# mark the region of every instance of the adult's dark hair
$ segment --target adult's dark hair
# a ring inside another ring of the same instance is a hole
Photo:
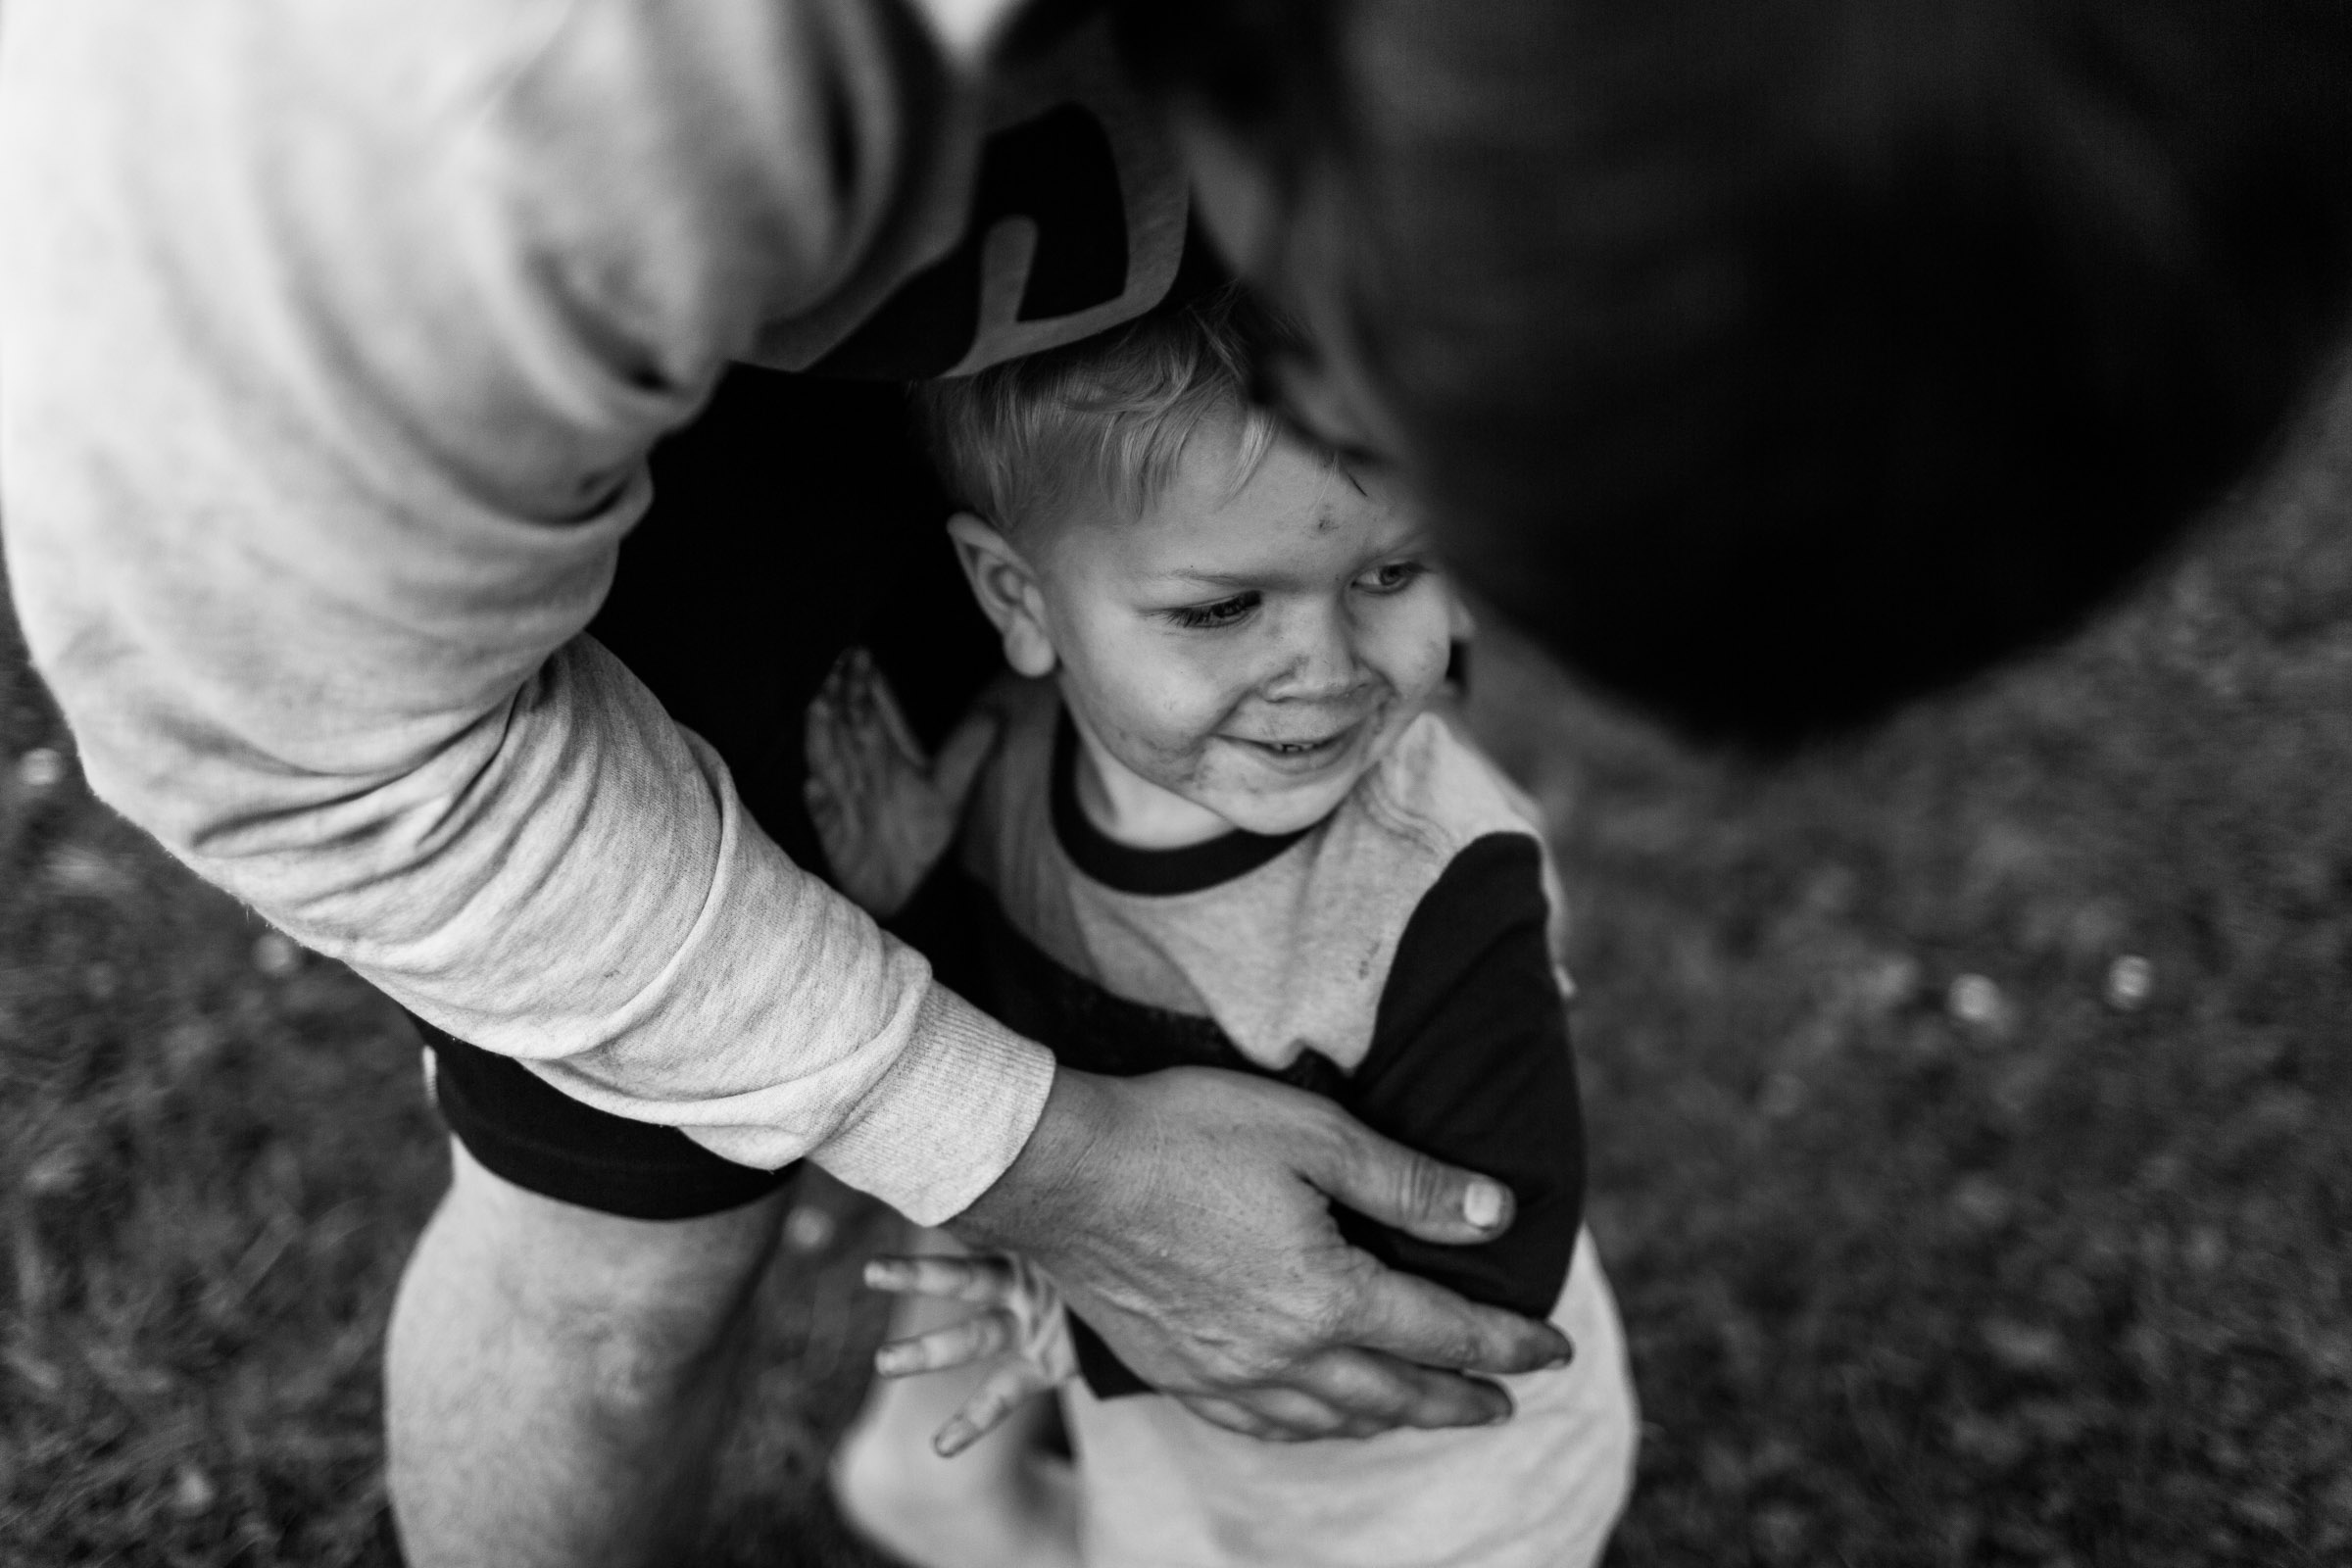
[[[1278,257],[1239,259],[1295,300],[1318,294],[1387,408],[1467,574],[1579,668],[1698,731],[1771,745],[1848,725],[2064,631],[2157,555],[2252,463],[2331,351],[2352,286],[2352,7],[2339,0],[1121,0],[1122,35],[1139,76],[1207,114],[1274,176],[1290,215]]]

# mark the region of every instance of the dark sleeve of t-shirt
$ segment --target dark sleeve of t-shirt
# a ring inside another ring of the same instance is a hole
[[[1434,1280],[1478,1301],[1544,1318],[1558,1299],[1580,1224],[1584,1174],[1581,1113],[1563,1008],[1546,940],[1548,910],[1536,840],[1523,834],[1497,834],[1476,841],[1459,855],[1423,897],[1401,934],[1379,1004],[1367,1055],[1350,1077],[1311,1051],[1278,1074],[1248,1061],[1209,1020],[1177,1015],[1126,1001],[1056,965],[1012,929],[990,897],[954,873],[935,875],[893,925],[931,955],[942,975],[1007,1023],[1045,1041],[1066,1064],[1119,1076],[1183,1064],[1215,1066],[1272,1077],[1335,1100],[1368,1126],[1417,1151],[1506,1182],[1517,1200],[1515,1223],[1499,1241],[1465,1249],[1419,1243],[1343,1209],[1334,1212],[1344,1236],[1390,1266]],[[1069,1322],[1080,1371],[1096,1396],[1104,1399],[1152,1392],[1074,1311]]]
[[[1497,833],[1477,840],[1460,853],[1424,896],[1403,931],[1378,1005],[1372,1044],[1339,1098],[1368,1127],[1419,1152],[1504,1182],[1514,1193],[1517,1213],[1509,1232],[1494,1242],[1465,1248],[1423,1243],[1343,1210],[1338,1214],[1347,1239],[1395,1268],[1433,1280],[1472,1299],[1540,1318],[1548,1316],[1562,1291],[1582,1217],[1585,1172],[1580,1102],[1564,1009],[1547,942],[1547,908],[1538,841],[1521,833]]]

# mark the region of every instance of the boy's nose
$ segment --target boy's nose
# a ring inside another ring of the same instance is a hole
[[[1299,617],[1284,640],[1280,671],[1262,687],[1267,697],[1287,701],[1330,701],[1349,695],[1363,682],[1364,672],[1343,616],[1326,613]]]

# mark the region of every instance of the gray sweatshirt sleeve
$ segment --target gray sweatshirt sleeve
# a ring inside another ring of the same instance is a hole
[[[581,631],[607,589],[618,542],[646,506],[645,452],[700,407],[724,361],[766,323],[834,299],[925,194],[956,188],[959,65],[917,11],[865,0],[8,0],[0,40],[0,519],[24,634],[74,728],[92,788],[204,876],[463,1039],[525,1059],[569,1095],[619,1114],[676,1125],[726,1157],[769,1166],[806,1154],[924,1221],[956,1213],[1010,1163],[1043,1106],[1051,1059],[933,984],[923,961],[786,859],[745,815],[723,764]]]

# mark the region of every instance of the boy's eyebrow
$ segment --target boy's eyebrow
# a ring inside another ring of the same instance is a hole
[[[1162,580],[1176,579],[1226,590],[1277,588],[1293,578],[1279,569],[1253,571],[1222,572],[1193,567],[1176,566],[1152,573],[1152,577]],[[1382,556],[1426,554],[1430,547],[1425,536],[1417,533],[1400,542],[1394,550],[1376,553]]]
[[[1178,566],[1156,574],[1166,578],[1179,578],[1211,586],[1234,588],[1260,587],[1271,579],[1263,573],[1221,573]]]

